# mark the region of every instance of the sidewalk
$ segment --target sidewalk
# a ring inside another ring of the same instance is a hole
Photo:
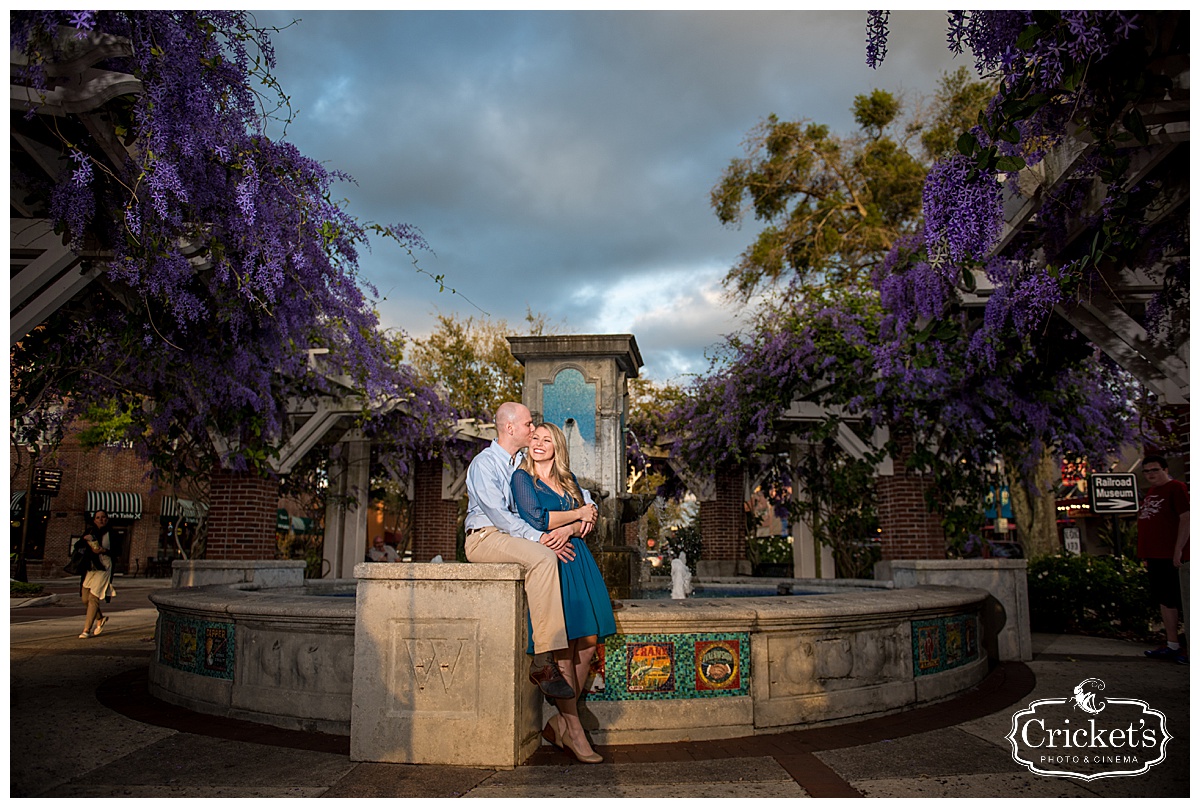
[[[146,670],[152,651],[156,612],[144,595],[167,582],[153,580],[116,586],[129,608],[115,612],[102,636],[81,641],[82,605],[37,607],[36,611],[58,610],[58,614],[10,623],[10,797],[640,797],[1108,797],[1187,797],[1190,793],[1189,668],[1143,659],[1144,646],[1128,642],[1071,636],[1035,635],[1035,660],[1001,665],[978,688],[953,700],[896,715],[837,726],[731,740],[600,748],[606,763],[589,767],[546,745],[526,765],[510,771],[450,767],[353,763],[348,758],[349,738],[283,730],[192,713],[154,700],[146,692]],[[1015,711],[1037,698],[1063,698],[1089,676],[1104,680],[1107,695],[1142,699],[1166,715],[1172,736],[1166,761],[1142,775],[1086,782],[1035,775],[1013,761],[1006,737]],[[12,609],[13,618],[33,609]]]

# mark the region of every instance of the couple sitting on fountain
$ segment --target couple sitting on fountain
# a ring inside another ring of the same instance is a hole
[[[577,702],[582,693],[598,641],[616,632],[611,603],[599,569],[582,539],[594,528],[598,510],[571,472],[565,438],[553,423],[535,427],[529,409],[519,403],[505,402],[496,411],[497,438],[471,462],[467,475],[469,504],[465,522],[467,559],[473,562],[519,563],[525,571],[525,585],[530,615],[530,653],[534,655],[529,679],[556,705],[559,714],[551,718],[541,734],[551,743],[572,753],[580,762],[597,763],[603,759],[592,750],[579,718]]]

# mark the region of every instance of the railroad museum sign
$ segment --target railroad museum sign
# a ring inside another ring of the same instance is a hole
[[[1137,513],[1139,506],[1138,490],[1135,475],[1131,473],[1095,473],[1088,476],[1088,483],[1091,511],[1098,515],[1129,514]]]

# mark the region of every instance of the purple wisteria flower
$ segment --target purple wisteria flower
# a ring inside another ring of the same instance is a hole
[[[68,396],[74,410],[115,400],[130,404],[130,438],[165,463],[172,462],[166,447],[182,429],[201,448],[211,431],[228,436],[240,450],[222,460],[238,468],[257,467],[288,431],[287,399],[334,391],[329,381],[309,368],[309,348],[325,348],[329,374],[347,376],[364,395],[407,400],[412,414],[390,416],[379,428],[401,463],[443,441],[454,414],[406,368],[397,366],[367,294],[378,294],[357,278],[358,249],[366,242],[366,228],[333,202],[332,184],[348,178],[302,155],[293,145],[266,137],[257,94],[275,63],[269,39],[246,12],[137,11],[59,12],[14,12],[10,25],[12,48],[29,56],[29,66],[13,76],[33,87],[46,87],[47,60],[54,60],[57,27],[70,24],[129,40],[132,52],[121,68],[141,80],[144,92],[113,108],[115,119],[138,144],[127,167],[137,182],[112,181],[92,169],[88,147],[73,150],[75,168],[47,190],[50,214],[78,247],[90,236],[111,252],[107,276],[139,304],[129,311],[98,286],[93,293],[103,317],[63,317],[48,323],[40,342],[27,340],[14,357],[14,377],[47,358],[91,373],[75,388],[53,391],[48,404]],[[424,245],[414,232],[396,228],[411,244]],[[155,407],[146,412],[136,403],[142,396]]]
[[[883,61],[887,52],[888,24],[890,12],[877,10],[868,12],[867,23],[866,64],[873,69],[877,68]]]
[[[970,158],[963,155],[955,155],[935,164],[927,176],[922,195],[925,224],[925,244],[931,255],[942,253],[947,255],[951,275],[963,262],[983,259],[995,244],[1001,232],[1003,221],[1001,188],[992,175],[976,170]]]

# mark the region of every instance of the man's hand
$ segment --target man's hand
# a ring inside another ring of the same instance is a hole
[[[554,552],[561,562],[571,562],[575,557],[575,553],[571,544],[568,542]]]
[[[539,541],[551,549],[556,551],[564,545],[569,545],[569,541],[574,533],[574,529],[572,525],[565,525],[543,534]]]
[[[575,510],[579,517],[580,523],[578,535],[581,537],[587,536],[593,529],[598,519],[598,509],[594,503],[588,503]]]

